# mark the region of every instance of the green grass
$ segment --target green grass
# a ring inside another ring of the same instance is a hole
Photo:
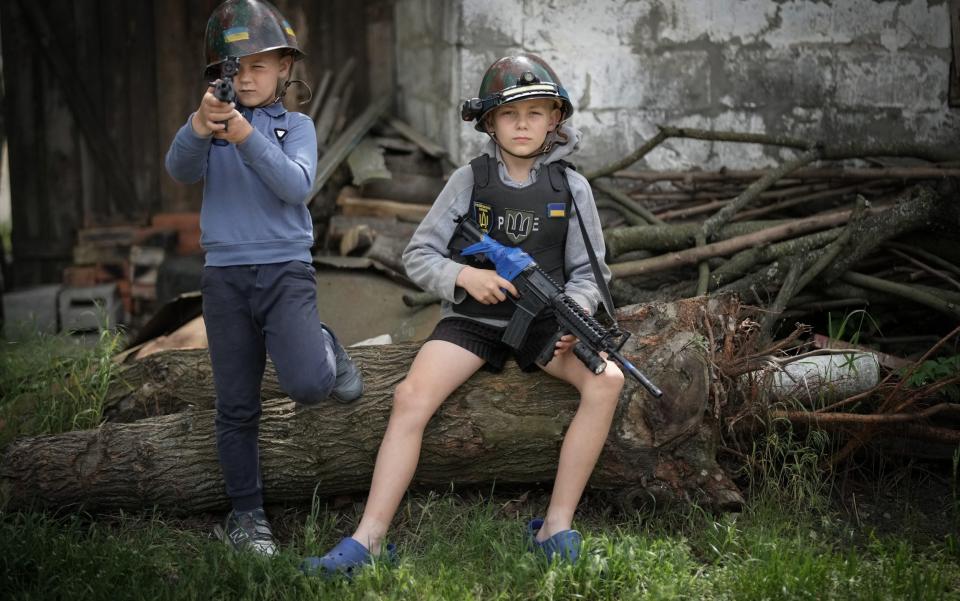
[[[713,516],[701,511],[642,520],[634,516],[603,516],[587,507],[580,525],[585,535],[585,558],[575,566],[545,566],[524,551],[524,517],[502,515],[500,502],[476,496],[467,499],[451,493],[413,495],[406,503],[394,539],[400,544],[401,558],[397,568],[382,566],[361,572],[354,582],[322,580],[301,575],[296,568],[304,554],[322,553],[344,534],[357,515],[318,508],[305,517],[275,508],[273,513],[292,523],[279,558],[267,559],[235,554],[209,536],[207,526],[140,516],[92,519],[74,514],[58,517],[40,513],[0,514],[0,590],[15,599],[693,599],[960,599],[960,548],[952,537],[939,544],[909,542],[904,536],[853,530],[847,521],[823,512],[790,513],[770,498],[755,503],[739,516]],[[542,497],[523,508],[541,511]]]
[[[904,494],[879,509],[876,503],[854,515],[838,503],[837,485],[818,469],[818,461],[830,451],[832,442],[820,432],[799,440],[780,427],[757,440],[739,477],[749,487],[749,504],[740,515],[716,515],[696,508],[659,514],[616,513],[601,494],[587,495],[576,522],[586,539],[583,559],[575,566],[546,566],[525,551],[523,533],[526,520],[543,512],[548,497],[541,491],[517,501],[501,490],[488,494],[414,493],[403,504],[390,537],[400,546],[400,565],[363,570],[353,583],[301,576],[297,568],[303,556],[322,554],[353,528],[363,508],[357,502],[335,510],[316,500],[310,508],[267,508],[283,550],[274,560],[235,554],[210,536],[219,515],[192,516],[186,519],[154,514],[91,516],[75,512],[0,512],[0,599],[252,599],[536,599],[694,599],[739,600],[794,599],[960,599],[960,558],[958,484],[960,451],[940,486],[938,511],[913,502],[914,496],[929,501],[931,496],[913,490],[908,477],[895,473],[890,487],[877,486],[876,498],[898,491]],[[68,337],[47,337],[7,346],[2,357],[0,416],[7,420],[1,436],[16,418],[18,435],[96,426],[113,367],[109,360],[120,341],[114,334],[104,333],[93,347],[79,347]],[[895,521],[881,519],[886,510],[896,515]]]
[[[0,341],[3,346],[0,356],[0,451],[16,436],[50,434],[95,427],[100,423],[103,405],[115,367],[111,359],[121,346],[122,334],[107,330],[101,330],[94,344],[90,345],[78,337],[67,335],[38,335],[24,340]]]

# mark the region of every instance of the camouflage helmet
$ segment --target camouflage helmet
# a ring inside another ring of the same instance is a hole
[[[286,49],[297,61],[306,55],[300,50],[295,33],[292,27],[275,6],[264,0],[226,0],[215,9],[208,20],[205,37],[205,49],[206,63],[205,74],[209,77],[215,74],[214,68],[229,57],[241,57],[276,49]]]
[[[501,58],[494,62],[486,71],[481,82],[478,97],[467,100],[462,105],[461,116],[464,121],[476,121],[475,129],[484,132],[484,117],[496,107],[513,102],[537,98],[556,98],[561,104],[561,122],[567,120],[574,111],[569,95],[563,87],[555,73],[544,60],[533,54],[524,53]]]

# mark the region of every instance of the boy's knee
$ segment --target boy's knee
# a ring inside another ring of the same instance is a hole
[[[624,374],[616,364],[608,362],[607,367],[604,371],[590,379],[588,385],[600,392],[602,392],[604,397],[615,402],[619,400],[619,395],[623,388],[625,381]]]
[[[608,362],[608,365],[602,375],[603,385],[616,393],[614,394],[618,397],[624,386],[625,378],[621,369],[615,364]]]
[[[297,403],[305,405],[317,405],[329,397],[335,382],[335,374],[328,370],[303,370],[295,376],[287,379],[283,384],[284,391]]]
[[[417,421],[421,421],[425,424],[431,416],[425,405],[423,393],[416,384],[407,378],[397,385],[394,392],[393,399],[393,411],[397,416]]]

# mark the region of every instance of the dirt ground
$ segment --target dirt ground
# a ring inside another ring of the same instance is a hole
[[[317,271],[318,305],[321,319],[330,325],[344,344],[348,345],[388,333],[394,343],[425,339],[431,332],[439,318],[439,305],[435,304],[419,308],[409,308],[402,302],[402,294],[416,291],[399,284],[374,271],[325,269],[318,266]]]

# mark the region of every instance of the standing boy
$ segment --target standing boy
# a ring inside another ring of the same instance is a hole
[[[352,537],[345,538],[325,556],[308,558],[303,567],[307,572],[351,573],[382,552],[382,541],[416,469],[425,425],[446,398],[482,366],[499,372],[512,350],[499,340],[514,309],[506,294],[517,295],[516,288],[488,265],[473,265],[456,250],[455,218],[471,215],[490,236],[505,245],[522,247],[554,280],[564,283],[567,293],[589,313],[594,313],[602,297],[588,257],[587,243],[603,258],[604,246],[598,215],[588,181],[562,161],[576,150],[581,134],[565,123],[574,110],[554,71],[538,56],[523,54],[499,59],[485,72],[478,97],[464,104],[463,119],[476,121],[476,129],[492,137],[485,154],[454,172],[403,254],[406,271],[413,281],[443,299],[441,320],[416,357],[406,378],[396,387],[393,410],[377,458],[369,497],[360,524]],[[530,521],[527,532],[531,551],[574,563],[580,554],[581,535],[571,527],[574,512],[606,439],[623,385],[623,374],[616,364],[608,361],[605,371],[596,376],[569,351],[575,341],[568,335],[557,343],[553,359],[539,367],[534,360],[558,328],[551,316],[533,323],[525,343],[514,355],[523,371],[540,369],[575,386],[581,394],[580,404],[563,441],[553,493],[544,519]],[[601,258],[598,269],[606,281],[611,275]],[[582,220],[590,240],[584,240],[577,220]]]
[[[362,394],[362,376],[330,330],[319,321],[311,249],[313,242],[312,219],[306,205],[314,180],[317,157],[315,129],[309,116],[285,110],[282,100],[293,63],[303,57],[291,26],[274,6],[262,0],[228,0],[216,8],[208,21],[205,39],[208,80],[217,77],[225,60],[240,59],[233,83],[237,102],[221,102],[208,86],[198,108],[177,133],[165,159],[171,177],[185,184],[205,180],[201,215],[202,245],[206,254],[202,281],[203,309],[216,391],[216,439],[221,468],[232,506],[221,535],[230,546],[266,555],[277,553],[270,526],[264,514],[258,450],[258,425],[261,412],[260,388],[267,352],[274,362],[281,387],[295,402],[312,405],[331,397],[341,402],[352,402]]]

